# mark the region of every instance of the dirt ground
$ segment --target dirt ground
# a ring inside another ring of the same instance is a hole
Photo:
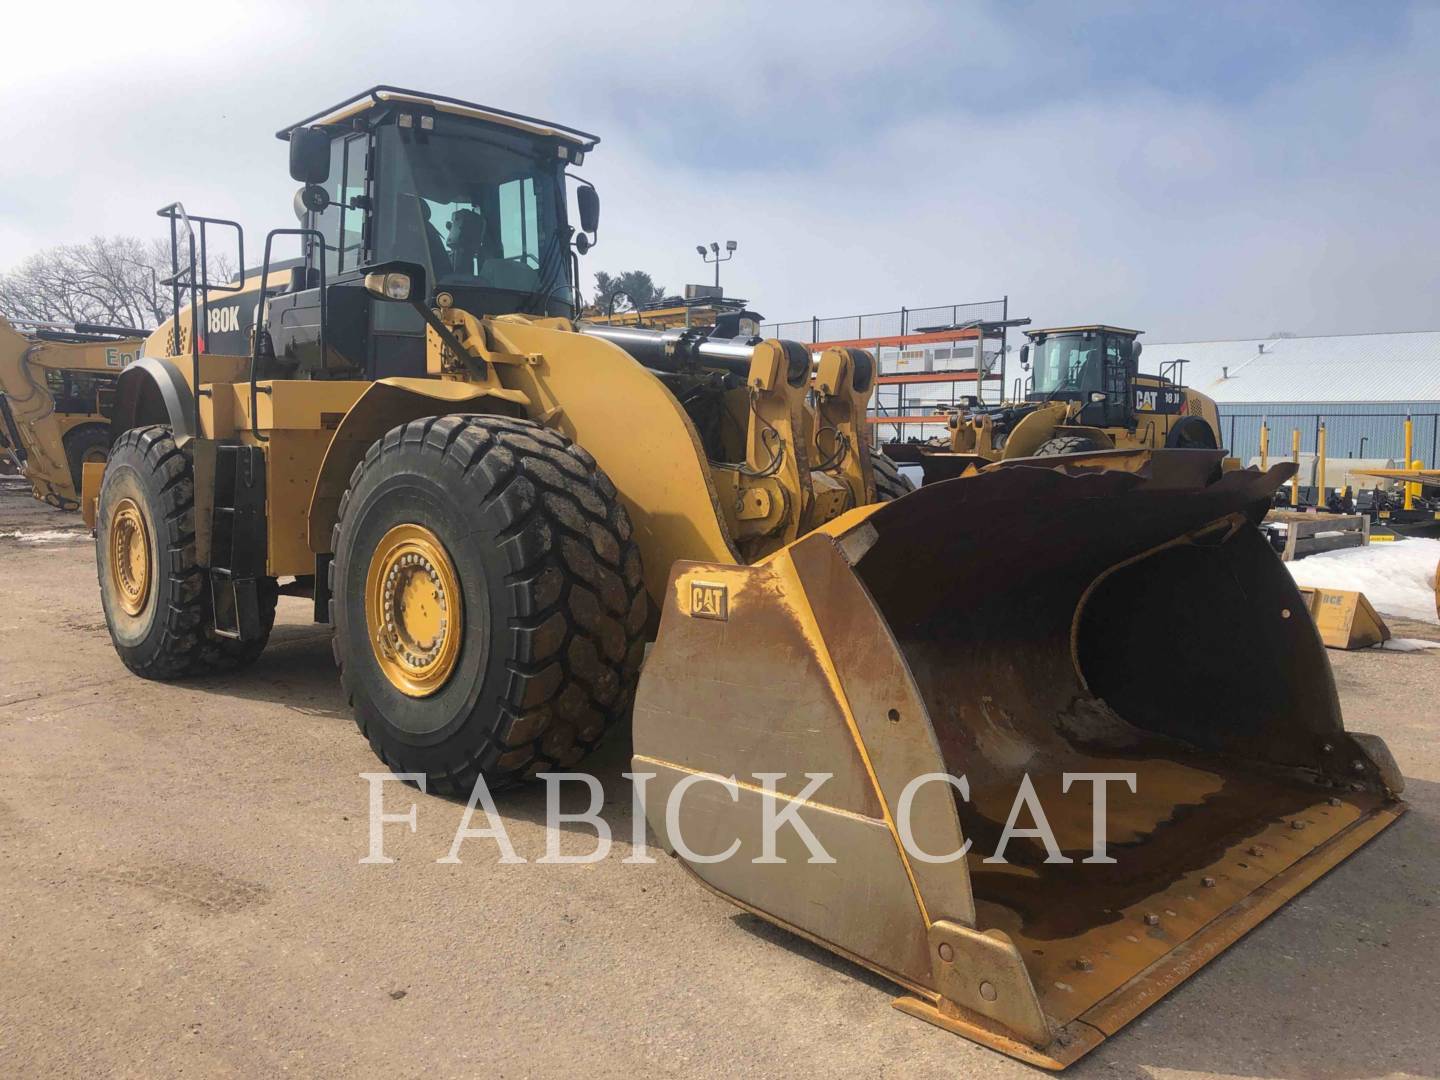
[[[417,806],[417,830],[386,826],[387,865],[365,865],[369,784],[359,775],[380,768],[352,725],[334,677],[327,632],[311,623],[306,601],[284,599],[271,646],[255,668],[236,676],[162,686],[130,677],[113,654],[98,606],[92,549],[76,518],[34,504],[12,480],[0,480],[0,1076],[345,1075],[991,1077],[1037,1072],[891,1009],[889,984],[732,908],[692,883],[676,863],[624,864],[631,827],[624,732],[617,732],[592,767],[614,799],[603,811],[618,837],[612,857],[596,865],[498,865],[488,841],[469,841],[459,865],[441,864],[464,807],[387,783],[386,810]],[[1440,993],[1440,736],[1440,652],[1331,654],[1349,726],[1385,737],[1407,776],[1411,813],[1080,1064],[1069,1076],[1433,1077],[1440,1069],[1434,1022]],[[517,851],[532,860],[545,851],[544,789],[498,797]],[[1432,626],[1396,624],[1398,635],[1440,638]],[[587,850],[579,833],[565,836],[565,851]]]

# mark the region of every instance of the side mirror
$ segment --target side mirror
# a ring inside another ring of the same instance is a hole
[[[307,185],[324,183],[329,178],[330,158],[330,136],[324,129],[297,127],[290,132],[290,154],[289,167],[292,178]]]
[[[1027,344],[1021,346],[1020,353],[1020,361],[1023,368],[1028,368],[1029,364],[1030,348],[1031,347]]]
[[[598,229],[600,205],[598,194],[594,187],[586,185],[578,188],[576,193],[581,230],[587,233],[595,233]]]
[[[419,264],[397,260],[363,268],[364,287],[371,296],[379,300],[415,303],[421,301],[426,294],[425,270]]]
[[[1135,341],[1132,347],[1132,361],[1138,362],[1142,351],[1142,343]]]

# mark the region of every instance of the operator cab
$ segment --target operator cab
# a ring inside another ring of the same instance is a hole
[[[516,313],[571,317],[577,315],[577,253],[589,251],[598,225],[598,201],[593,186],[566,172],[599,142],[597,135],[457,99],[380,86],[277,132],[290,146],[290,174],[304,185],[294,199],[304,248],[288,289],[269,303],[267,364],[275,377],[366,378],[425,374],[425,320],[411,305],[379,302],[364,291],[362,268],[403,261],[426,269],[426,304],[442,293],[476,316]],[[579,234],[569,224],[565,176],[578,180]],[[325,289],[326,350],[320,350],[321,284]]]
[[[1033,364],[1031,385],[1025,396],[1026,402],[1081,401],[1080,423],[1101,427],[1134,427],[1133,397],[1141,345],[1136,339],[1142,331],[1099,324],[1095,325],[1025,331],[1031,341],[1021,349],[1022,364]]]

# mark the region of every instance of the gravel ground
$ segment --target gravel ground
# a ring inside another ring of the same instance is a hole
[[[417,831],[386,827],[387,865],[366,865],[368,785],[360,775],[378,768],[341,701],[325,631],[310,622],[306,601],[283,599],[273,643],[257,666],[242,675],[161,686],[131,677],[114,657],[98,606],[92,549],[76,518],[33,503],[11,479],[0,483],[0,1076],[106,1075],[592,1075],[1035,1076],[1035,1071],[891,1009],[889,984],[736,910],[695,885],[672,860],[626,865],[631,816],[622,781],[629,741],[618,731],[592,768],[614,795],[604,812],[618,838],[613,856],[596,865],[497,865],[487,841],[470,842],[459,865],[441,864],[464,807],[386,784],[387,809],[417,805]],[[1413,812],[1072,1070],[1070,1076],[1356,1077],[1436,1074],[1435,1002],[1440,999],[1440,848],[1433,840],[1440,813],[1440,652],[1331,654],[1350,727],[1385,736],[1407,776]],[[533,860],[545,850],[543,789],[498,799],[518,853]],[[1398,636],[1439,638],[1435,627],[1399,622]],[[566,835],[565,851],[585,851],[584,836]]]

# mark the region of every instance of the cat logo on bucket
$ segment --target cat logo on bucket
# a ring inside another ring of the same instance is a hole
[[[724,621],[728,620],[728,591],[726,586],[722,584],[694,581],[690,582],[690,614],[695,617]]]

